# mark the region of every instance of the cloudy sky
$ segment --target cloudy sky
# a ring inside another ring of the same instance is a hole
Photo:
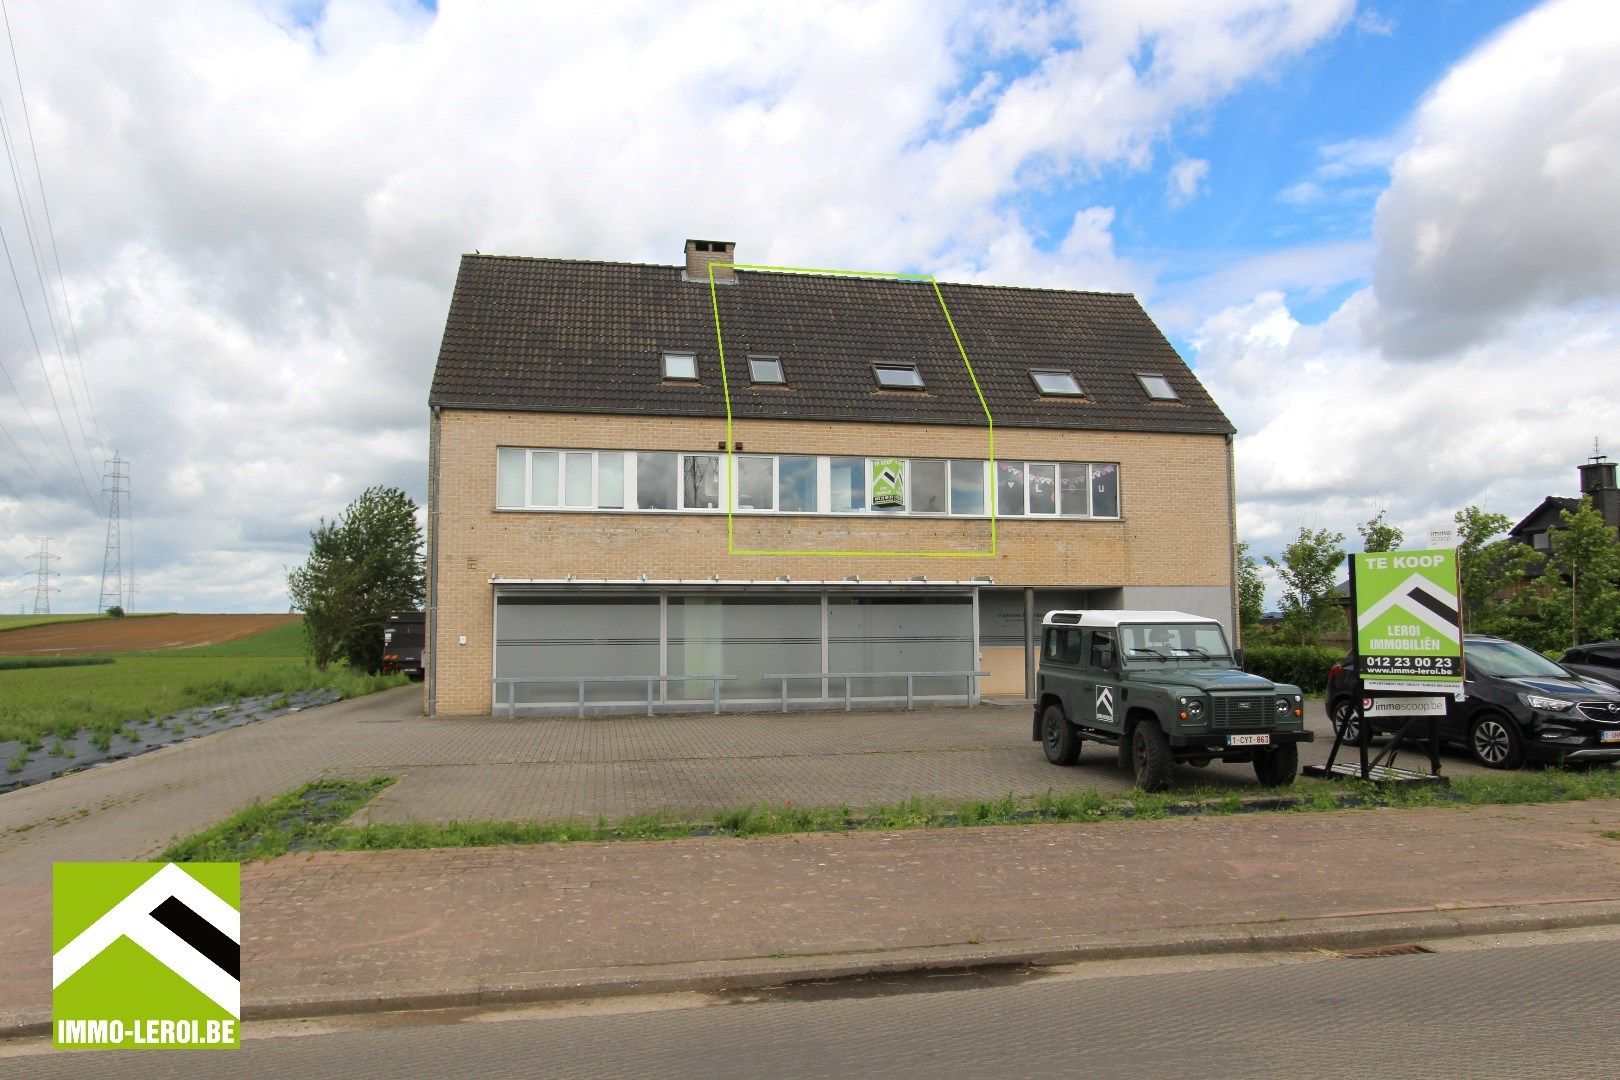
[[[1620,457],[1620,15],[1613,1],[1078,0],[1068,3],[497,3],[4,0],[13,50],[0,45],[0,98],[10,169],[0,173],[0,222],[9,263],[0,272],[0,612],[32,607],[34,537],[55,536],[63,611],[95,606],[104,550],[102,462],[115,451],[130,461],[137,610],[284,610],[284,569],[301,561],[309,525],[379,482],[425,496],[426,393],[459,253],[470,251],[674,263],[685,236],[731,237],[747,262],[921,270],[952,280],[1134,291],[1238,424],[1240,532],[1262,553],[1278,551],[1303,525],[1346,531],[1381,508],[1417,538],[1471,502],[1518,518],[1548,493],[1570,494],[1595,436]]]

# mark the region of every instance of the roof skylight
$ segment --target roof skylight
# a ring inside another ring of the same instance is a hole
[[[1042,395],[1057,396],[1082,396],[1083,391],[1072,371],[1057,369],[1032,369],[1029,374]]]
[[[873,364],[874,375],[881,387],[893,389],[924,389],[924,382],[915,364]]]
[[[1162,374],[1138,372],[1136,376],[1148,396],[1155,400],[1179,400],[1179,395]]]
[[[695,354],[687,352],[664,352],[663,357],[663,375],[664,379],[687,380],[695,381],[698,377]]]
[[[785,384],[785,374],[780,358],[773,356],[756,356],[752,355],[748,357],[751,380],[757,384]]]

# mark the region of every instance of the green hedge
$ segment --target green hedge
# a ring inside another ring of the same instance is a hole
[[[1277,682],[1299,685],[1307,693],[1321,693],[1326,689],[1330,668],[1344,659],[1345,650],[1320,646],[1252,646],[1245,650],[1244,669]]]
[[[97,656],[79,657],[56,657],[0,656],[0,670],[12,670],[63,667],[70,667],[109,664],[115,662],[112,657]]]

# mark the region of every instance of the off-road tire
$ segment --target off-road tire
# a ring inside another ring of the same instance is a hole
[[[1488,768],[1508,770],[1520,768],[1524,761],[1523,739],[1516,725],[1511,719],[1496,713],[1486,713],[1473,721],[1468,731],[1468,749],[1478,763]]]
[[[1270,787],[1291,786],[1295,781],[1299,768],[1299,759],[1297,743],[1286,743],[1256,754],[1253,761],[1253,767],[1258,780],[1263,786]]]
[[[1173,775],[1173,756],[1167,739],[1156,721],[1144,719],[1136,724],[1130,737],[1131,755],[1135,780],[1138,787],[1145,791],[1162,791],[1171,786]]]
[[[1042,747],[1048,761],[1057,765],[1066,766],[1075,764],[1081,752],[1082,739],[1076,726],[1068,721],[1061,706],[1053,703],[1042,713]]]

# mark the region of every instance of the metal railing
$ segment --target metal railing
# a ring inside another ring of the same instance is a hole
[[[649,716],[654,715],[654,686],[672,682],[707,681],[713,684],[713,711],[717,714],[721,711],[720,682],[737,680],[736,675],[668,675],[664,676],[573,676],[494,678],[491,683],[497,697],[496,706],[500,706],[499,691],[502,684],[508,688],[505,702],[508,718],[515,716],[517,688],[520,684],[578,684],[577,716],[585,716],[585,689],[587,683],[645,683],[647,688],[646,709]],[[539,704],[561,704],[557,703],[534,703]]]
[[[906,678],[906,706],[908,710],[914,709],[915,693],[915,678],[966,678],[967,697],[970,702],[977,698],[975,679],[989,676],[988,671],[912,671],[908,672],[847,672],[785,673],[767,674],[761,677],[767,680],[781,680],[781,712],[788,712],[788,684],[790,680],[819,680],[844,679],[844,703],[846,713],[852,710],[851,682],[855,679],[870,678]]]

